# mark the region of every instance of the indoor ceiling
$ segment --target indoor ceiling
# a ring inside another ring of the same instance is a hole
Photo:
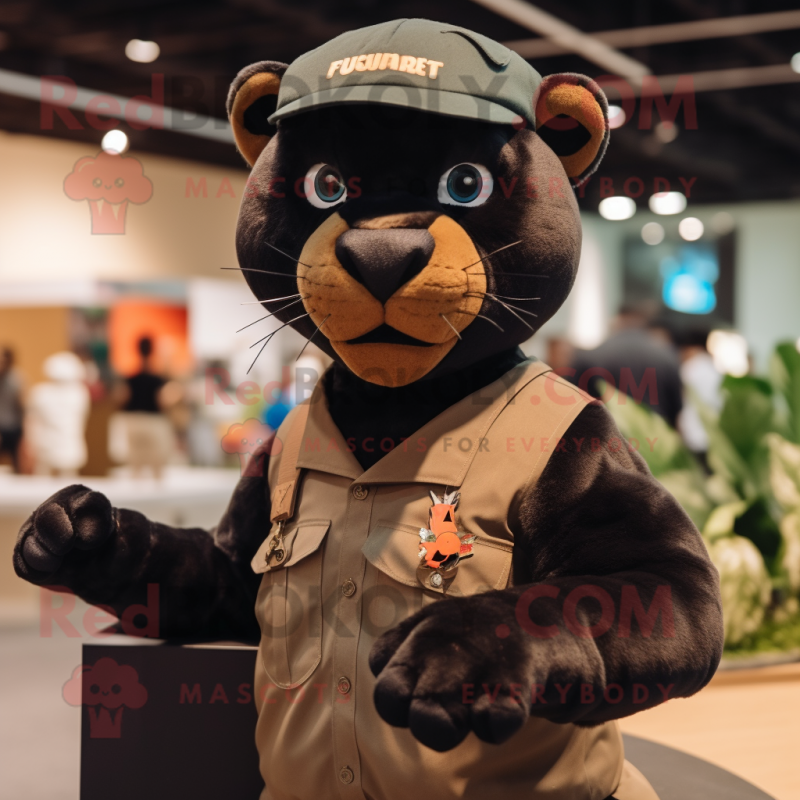
[[[676,117],[678,136],[650,125],[640,130],[640,100],[630,120],[612,132],[610,147],[599,176],[590,181],[580,202],[586,209],[597,209],[601,177],[619,193],[644,187],[638,202],[645,203],[658,176],[680,190],[682,178],[691,182],[691,202],[726,202],[800,197],[800,77],[788,64],[800,48],[800,16],[795,3],[770,0],[623,0],[613,3],[573,0],[569,4],[543,0],[532,7],[523,0],[140,0],[23,1],[5,0],[0,6],[0,71],[0,126],[0,130],[83,141],[98,147],[102,132],[86,126],[73,131],[57,116],[51,130],[42,130],[39,102],[10,87],[20,76],[64,75],[81,87],[128,97],[152,94],[151,73],[165,75],[165,105],[223,119],[227,86],[240,67],[262,59],[288,61],[346,30],[399,17],[427,17],[467,27],[512,45],[543,74],[575,70],[596,77],[627,72],[633,87],[645,72],[662,78],[668,100],[675,75],[694,76],[697,129],[688,129],[683,107]],[[243,164],[228,142],[167,130],[135,131],[123,121],[119,125],[130,137],[132,149],[239,167]],[[155,63],[137,63],[125,57],[125,43],[134,38],[157,41],[161,52]],[[608,89],[611,102],[620,97]]]

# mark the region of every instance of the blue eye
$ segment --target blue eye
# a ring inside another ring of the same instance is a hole
[[[315,180],[314,184],[317,195],[321,200],[331,203],[335,202],[341,198],[345,191],[345,185],[341,176],[337,170],[330,166],[325,166],[318,171]]]
[[[317,208],[326,208],[346,199],[346,187],[341,173],[333,166],[326,164],[316,164],[306,173],[306,195],[309,202]]]
[[[482,187],[482,179],[478,170],[470,164],[464,164],[456,167],[451,171],[447,181],[447,188],[449,196],[458,203],[467,203],[472,201],[477,198]]]
[[[493,180],[491,174],[483,165],[468,163],[462,163],[450,169],[441,176],[439,185],[438,198],[441,203],[452,205],[475,206],[483,204],[491,194],[493,187]]]

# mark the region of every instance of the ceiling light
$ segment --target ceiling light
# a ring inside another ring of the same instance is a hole
[[[661,215],[671,215],[680,213],[685,210],[687,203],[686,197],[681,192],[659,192],[651,196],[649,200],[649,208],[655,213]]]
[[[679,233],[682,238],[687,241],[695,241],[701,238],[704,232],[704,225],[698,218],[692,217],[687,217],[680,221],[678,228]]]
[[[101,148],[107,153],[114,155],[118,155],[127,151],[129,144],[128,136],[122,131],[118,129],[112,129],[105,134],[101,143]]]
[[[794,54],[790,61],[791,67],[796,73],[800,73],[800,51],[799,53]]]
[[[654,127],[654,134],[658,141],[665,144],[673,141],[677,138],[679,131],[678,127],[674,122],[666,121],[661,121]]]
[[[644,225],[641,231],[641,236],[644,242],[649,245],[656,245],[661,243],[665,237],[665,230],[663,226],[656,222],[649,222]]]
[[[621,127],[626,121],[626,115],[622,107],[615,105],[608,105],[608,124],[610,129],[615,129]]]
[[[720,373],[740,377],[746,375],[749,371],[748,349],[746,340],[742,335],[733,331],[719,330],[714,330],[709,335],[707,342],[707,348],[713,359],[716,367]]]
[[[636,213],[636,204],[632,198],[621,196],[614,196],[602,200],[599,205],[598,210],[601,216],[610,221],[617,221],[629,219]]]
[[[150,63],[157,59],[160,53],[160,48],[156,42],[137,39],[132,39],[127,44],[125,48],[125,53],[128,58],[133,61],[143,63]]]

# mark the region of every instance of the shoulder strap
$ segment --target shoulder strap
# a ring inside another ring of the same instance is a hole
[[[595,399],[561,377],[545,364],[540,363],[534,365],[512,399],[502,405],[486,435],[501,443],[500,447],[494,447],[478,453],[470,468],[480,465],[474,480],[482,480],[481,474],[515,474],[524,479],[523,486],[532,486],[538,480],[552,455],[560,446],[560,441],[574,420]],[[503,442],[513,442],[513,447],[502,447]],[[468,471],[464,477],[463,486],[467,481]]]
[[[307,401],[298,406],[291,422],[288,426],[288,431],[280,455],[280,459],[276,485],[271,497],[271,522],[276,522],[288,520],[293,516],[296,497],[301,470],[297,466],[310,407]]]

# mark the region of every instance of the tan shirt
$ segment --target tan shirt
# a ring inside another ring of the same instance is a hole
[[[503,746],[485,744],[472,734],[454,750],[440,754],[421,745],[408,730],[391,727],[378,716],[373,703],[374,678],[368,666],[369,651],[382,633],[426,604],[510,586],[514,536],[508,522],[524,494],[533,489],[558,441],[587,403],[587,396],[537,362],[528,362],[495,383],[452,406],[365,472],[358,464],[329,415],[320,386],[312,397],[297,466],[303,469],[293,515],[284,525],[281,561],[264,559],[277,526],[269,534],[252,563],[264,576],[255,608],[263,633],[256,673],[257,741],[266,788],[261,800],[307,800],[339,797],[343,800],[397,800],[422,796],[442,800],[470,798],[603,800],[617,788],[624,764],[621,738],[616,722],[585,728],[533,718]],[[431,489],[438,494],[458,488],[462,494],[457,516],[459,531],[477,535],[473,557],[462,561],[442,587],[431,586],[431,571],[418,568],[419,529],[427,523]],[[280,468],[280,455],[270,456],[269,479],[273,493]],[[277,436],[285,441],[298,409],[292,411]]]

